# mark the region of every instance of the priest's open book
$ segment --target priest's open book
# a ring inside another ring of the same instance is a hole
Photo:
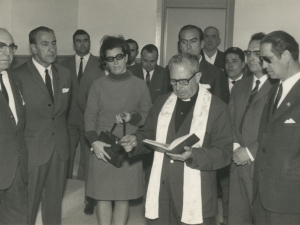
[[[142,141],[147,144],[154,150],[159,152],[166,153],[181,154],[185,151],[184,148],[186,146],[192,147],[192,146],[198,142],[199,142],[200,139],[193,133],[194,134],[189,134],[178,138],[174,140],[171,144],[167,144],[158,142],[155,142],[157,141],[146,139]]]

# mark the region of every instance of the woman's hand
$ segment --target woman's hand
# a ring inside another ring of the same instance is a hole
[[[124,123],[123,122],[124,119],[127,124],[131,119],[131,114],[127,112],[123,112],[122,115],[123,113],[122,117],[121,114],[116,115],[116,121],[114,121],[118,124]]]
[[[109,155],[105,152],[104,147],[110,147],[111,145],[105,143],[100,141],[96,141],[92,143],[92,147],[94,151],[97,158],[100,159],[101,159],[107,163],[107,161],[105,157],[109,158],[110,159],[111,159]]]

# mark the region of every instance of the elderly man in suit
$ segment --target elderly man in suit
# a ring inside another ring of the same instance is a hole
[[[221,39],[219,35],[219,31],[216,27],[210,26],[204,29],[204,47],[202,51],[201,52],[202,57],[208,62],[217,67],[225,71],[225,61],[224,52],[220,51],[218,48],[221,42]]]
[[[85,136],[83,115],[85,111],[87,99],[90,87],[95,80],[105,75],[103,70],[100,68],[99,59],[90,53],[90,36],[86,31],[79,29],[73,35],[73,45],[76,55],[62,62],[62,65],[70,70],[72,81],[72,96],[71,103],[67,119],[70,138],[70,155],[67,178],[73,178],[73,167],[76,149],[80,141],[80,159],[77,177],[78,180],[86,180],[87,176],[88,164],[90,152],[89,149],[89,145]],[[90,197],[86,197],[86,206],[84,212],[89,215],[93,214],[94,202]]]
[[[280,82],[270,90],[262,115],[259,131],[259,145],[256,155],[254,172],[253,195],[254,199],[253,206],[256,225],[267,224],[300,224],[300,129],[299,125],[300,121],[300,75],[299,52],[299,46],[295,39],[289,34],[283,31],[274,31],[265,36],[261,41],[260,50],[260,56],[263,61],[268,73],[272,79],[280,79]]]
[[[250,76],[240,80],[235,85],[231,94],[229,106],[232,124],[234,141],[233,158],[230,169],[229,211],[229,225],[250,225],[254,224],[254,220],[252,204],[253,173],[256,154],[258,146],[258,133],[261,116],[268,94],[273,85],[274,81],[268,78],[268,76],[262,66],[263,61],[259,59],[260,50],[259,52],[261,39],[266,35],[263,33],[257,33],[252,36],[245,54],[247,58],[249,70],[254,74]]]
[[[150,220],[150,224],[172,225],[177,224],[215,224],[215,217],[217,213],[217,199],[216,170],[229,164],[232,152],[232,139],[229,115],[225,104],[218,98],[210,94],[204,86],[198,83],[202,76],[199,70],[198,57],[189,53],[181,53],[172,57],[169,63],[171,75],[171,82],[174,92],[159,97],[150,111],[145,125],[134,134],[123,137],[121,141],[126,151],[130,152],[135,147],[133,155],[150,151],[141,143],[145,138],[164,143],[169,143],[181,136],[194,133],[200,138],[199,142],[192,146],[185,146],[183,154],[175,154],[155,152],[146,201],[146,217]]]
[[[27,224],[27,189],[26,185],[28,176],[27,172],[28,158],[28,154],[24,135],[25,117],[25,102],[22,95],[22,88],[20,80],[17,78],[8,70],[13,59],[14,53],[17,48],[11,35],[7,30],[0,28],[0,147],[0,203],[0,224]]]
[[[26,116],[25,137],[27,144],[29,155],[29,163],[28,168],[29,172],[28,183],[28,224],[35,224],[37,214],[40,202],[42,202],[42,218],[44,224],[61,224],[61,220],[62,200],[66,178],[67,168],[69,156],[69,137],[66,118],[70,100],[70,96],[71,78],[69,70],[54,63],[56,56],[56,40],[54,31],[46,27],[39,27],[29,32],[29,39],[31,50],[33,54],[32,59],[15,69],[15,73],[21,81],[23,88],[23,96],[26,103]]]

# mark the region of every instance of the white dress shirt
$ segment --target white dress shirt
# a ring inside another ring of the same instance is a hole
[[[232,89],[234,85],[232,82],[233,81],[237,81],[242,79],[243,78],[243,74],[241,74],[238,78],[234,80],[228,77],[228,80],[229,90],[231,94]]]
[[[54,94],[53,81],[52,71],[52,67],[50,63],[50,66],[46,68],[41,65],[33,58],[32,59],[33,63],[37,69],[42,78],[45,84],[45,71],[47,68],[48,72],[49,76],[50,76],[52,87],[53,94]]]
[[[214,55],[210,57],[206,54],[205,50],[203,50],[203,51],[206,61],[213,65],[214,65],[214,64],[218,50],[214,53]]]
[[[18,123],[18,119],[16,109],[15,102],[13,94],[9,80],[7,72],[4,70],[1,72],[0,72],[2,75],[2,79],[4,84],[7,91],[9,102],[9,106],[11,110],[15,120],[16,124]],[[0,84],[0,89],[2,92],[1,86]]]
[[[75,55],[76,67],[76,73],[78,77],[78,73],[80,65],[81,58],[83,58],[82,61],[82,73],[83,73],[87,64],[88,60],[90,56],[90,53],[88,53],[88,54],[82,57],[78,56],[77,54]]]
[[[143,67],[143,73],[144,79],[146,82],[146,78],[147,72]],[[152,79],[152,75],[153,77],[154,70],[150,71],[149,70],[150,78],[150,82]]]
[[[277,108],[278,108],[284,99],[288,94],[297,81],[300,79],[300,72],[298,72],[298,73],[294,75],[283,82],[281,80],[280,83],[282,83],[282,94],[277,106]],[[277,91],[278,93],[278,90]]]

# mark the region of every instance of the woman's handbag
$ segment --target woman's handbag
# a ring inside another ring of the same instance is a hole
[[[108,162],[118,168],[122,167],[127,157],[127,153],[123,147],[119,144],[116,142],[120,140],[120,138],[113,134],[112,134],[117,124],[115,122],[110,132],[106,131],[102,131],[99,136],[98,140],[100,141],[112,145],[109,147],[104,147],[104,149],[111,159],[106,158]],[[126,134],[126,123],[123,119],[123,136],[127,135]]]

